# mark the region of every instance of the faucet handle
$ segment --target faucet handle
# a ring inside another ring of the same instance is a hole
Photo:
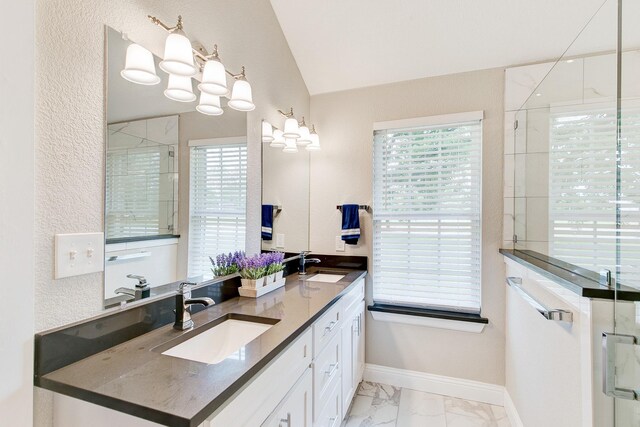
[[[140,287],[144,287],[147,285],[147,281],[145,277],[141,275],[131,274],[129,274],[125,277],[133,279],[138,280],[138,284],[135,286]]]
[[[177,292],[183,294],[189,293],[191,290],[191,286],[197,285],[195,284],[197,283],[189,282],[181,282],[178,288]]]

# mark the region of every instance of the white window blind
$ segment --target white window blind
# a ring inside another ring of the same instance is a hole
[[[551,256],[596,272],[605,267],[619,274],[617,280],[622,284],[639,287],[638,270],[640,263],[640,210],[637,205],[640,198],[640,147],[636,142],[640,134],[640,108],[623,108],[621,120],[621,162],[619,187],[623,198],[616,202],[617,183],[616,146],[616,109],[608,106],[594,106],[588,108],[574,109],[560,108],[552,109],[550,117],[549,217],[550,249]],[[620,227],[617,226],[616,204],[620,213]],[[616,240],[617,227],[620,233],[620,244]]]
[[[246,230],[246,195],[247,149],[246,144],[233,143],[196,146],[191,147],[190,180],[190,208],[188,277],[201,276],[212,277],[209,256],[214,257],[218,254],[244,250]]]
[[[447,124],[444,116],[444,124],[434,124],[426,118],[429,125],[377,130],[374,134],[374,246],[373,254],[374,301],[379,303],[475,313],[480,313],[481,257],[481,151],[482,129],[481,119]]]
[[[107,238],[130,237],[157,235],[161,233],[160,206],[162,201],[160,196],[161,184],[161,161],[168,156],[168,146],[154,146],[114,150],[108,152],[106,158],[106,208],[105,229]]]

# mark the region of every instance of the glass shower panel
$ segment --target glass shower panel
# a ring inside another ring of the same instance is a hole
[[[528,98],[517,115],[514,196],[514,232],[518,238],[514,248],[549,257],[598,273],[602,268],[614,269],[616,249],[616,96],[616,0],[608,0],[597,11],[557,62],[549,65],[550,70]]]
[[[620,75],[620,82],[618,88],[618,98],[619,118],[616,174],[619,187],[616,200],[617,244],[615,277],[617,288],[614,314],[615,334],[622,339],[615,352],[615,389],[618,393],[615,399],[615,427],[640,425],[640,403],[637,396],[640,391],[640,310],[640,302],[629,298],[622,298],[621,291],[625,291],[628,287],[640,290],[640,79],[640,28],[638,24],[640,17],[640,3],[635,0],[620,0],[620,26],[619,53],[616,58]]]

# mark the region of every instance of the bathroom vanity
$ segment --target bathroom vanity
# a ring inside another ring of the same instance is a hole
[[[36,385],[54,391],[54,425],[68,427],[91,425],[95,427],[112,425],[143,426],[163,425],[174,426],[339,426],[348,409],[364,369],[364,270],[334,271],[324,268],[314,281],[318,268],[311,268],[307,276],[289,275],[285,287],[257,299],[236,297],[193,314],[194,330],[178,331],[169,324],[42,375],[36,375]],[[239,346],[244,329],[225,328],[235,333],[215,335],[219,344],[210,345],[211,354],[223,351],[228,342],[237,342],[234,348],[228,347],[220,360],[210,364],[199,361],[202,351],[169,355],[178,346],[209,333],[230,322],[262,325],[263,329],[255,339]],[[46,343],[46,335],[65,333],[62,328],[38,335],[39,343]],[[332,276],[335,283],[328,282],[325,274]],[[41,345],[40,353],[50,350]]]

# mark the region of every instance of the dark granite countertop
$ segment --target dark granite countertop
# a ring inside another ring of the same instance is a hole
[[[598,274],[566,262],[552,258],[540,253],[528,250],[500,249],[500,253],[506,257],[552,280],[582,297],[588,298],[605,299],[615,299],[633,301],[640,301],[640,291],[624,285],[610,286],[603,285],[598,282]]]
[[[256,299],[237,297],[211,307],[193,315],[196,330],[229,313],[279,319],[275,325],[246,346],[243,360],[229,359],[211,365],[163,355],[153,349],[190,332],[174,330],[170,324],[42,376],[38,379],[41,387],[165,425],[180,427],[194,427],[200,424],[316,320],[358,280],[366,275],[366,271],[350,271],[337,283],[313,282],[312,278],[304,281],[296,274],[287,276],[286,286]]]

